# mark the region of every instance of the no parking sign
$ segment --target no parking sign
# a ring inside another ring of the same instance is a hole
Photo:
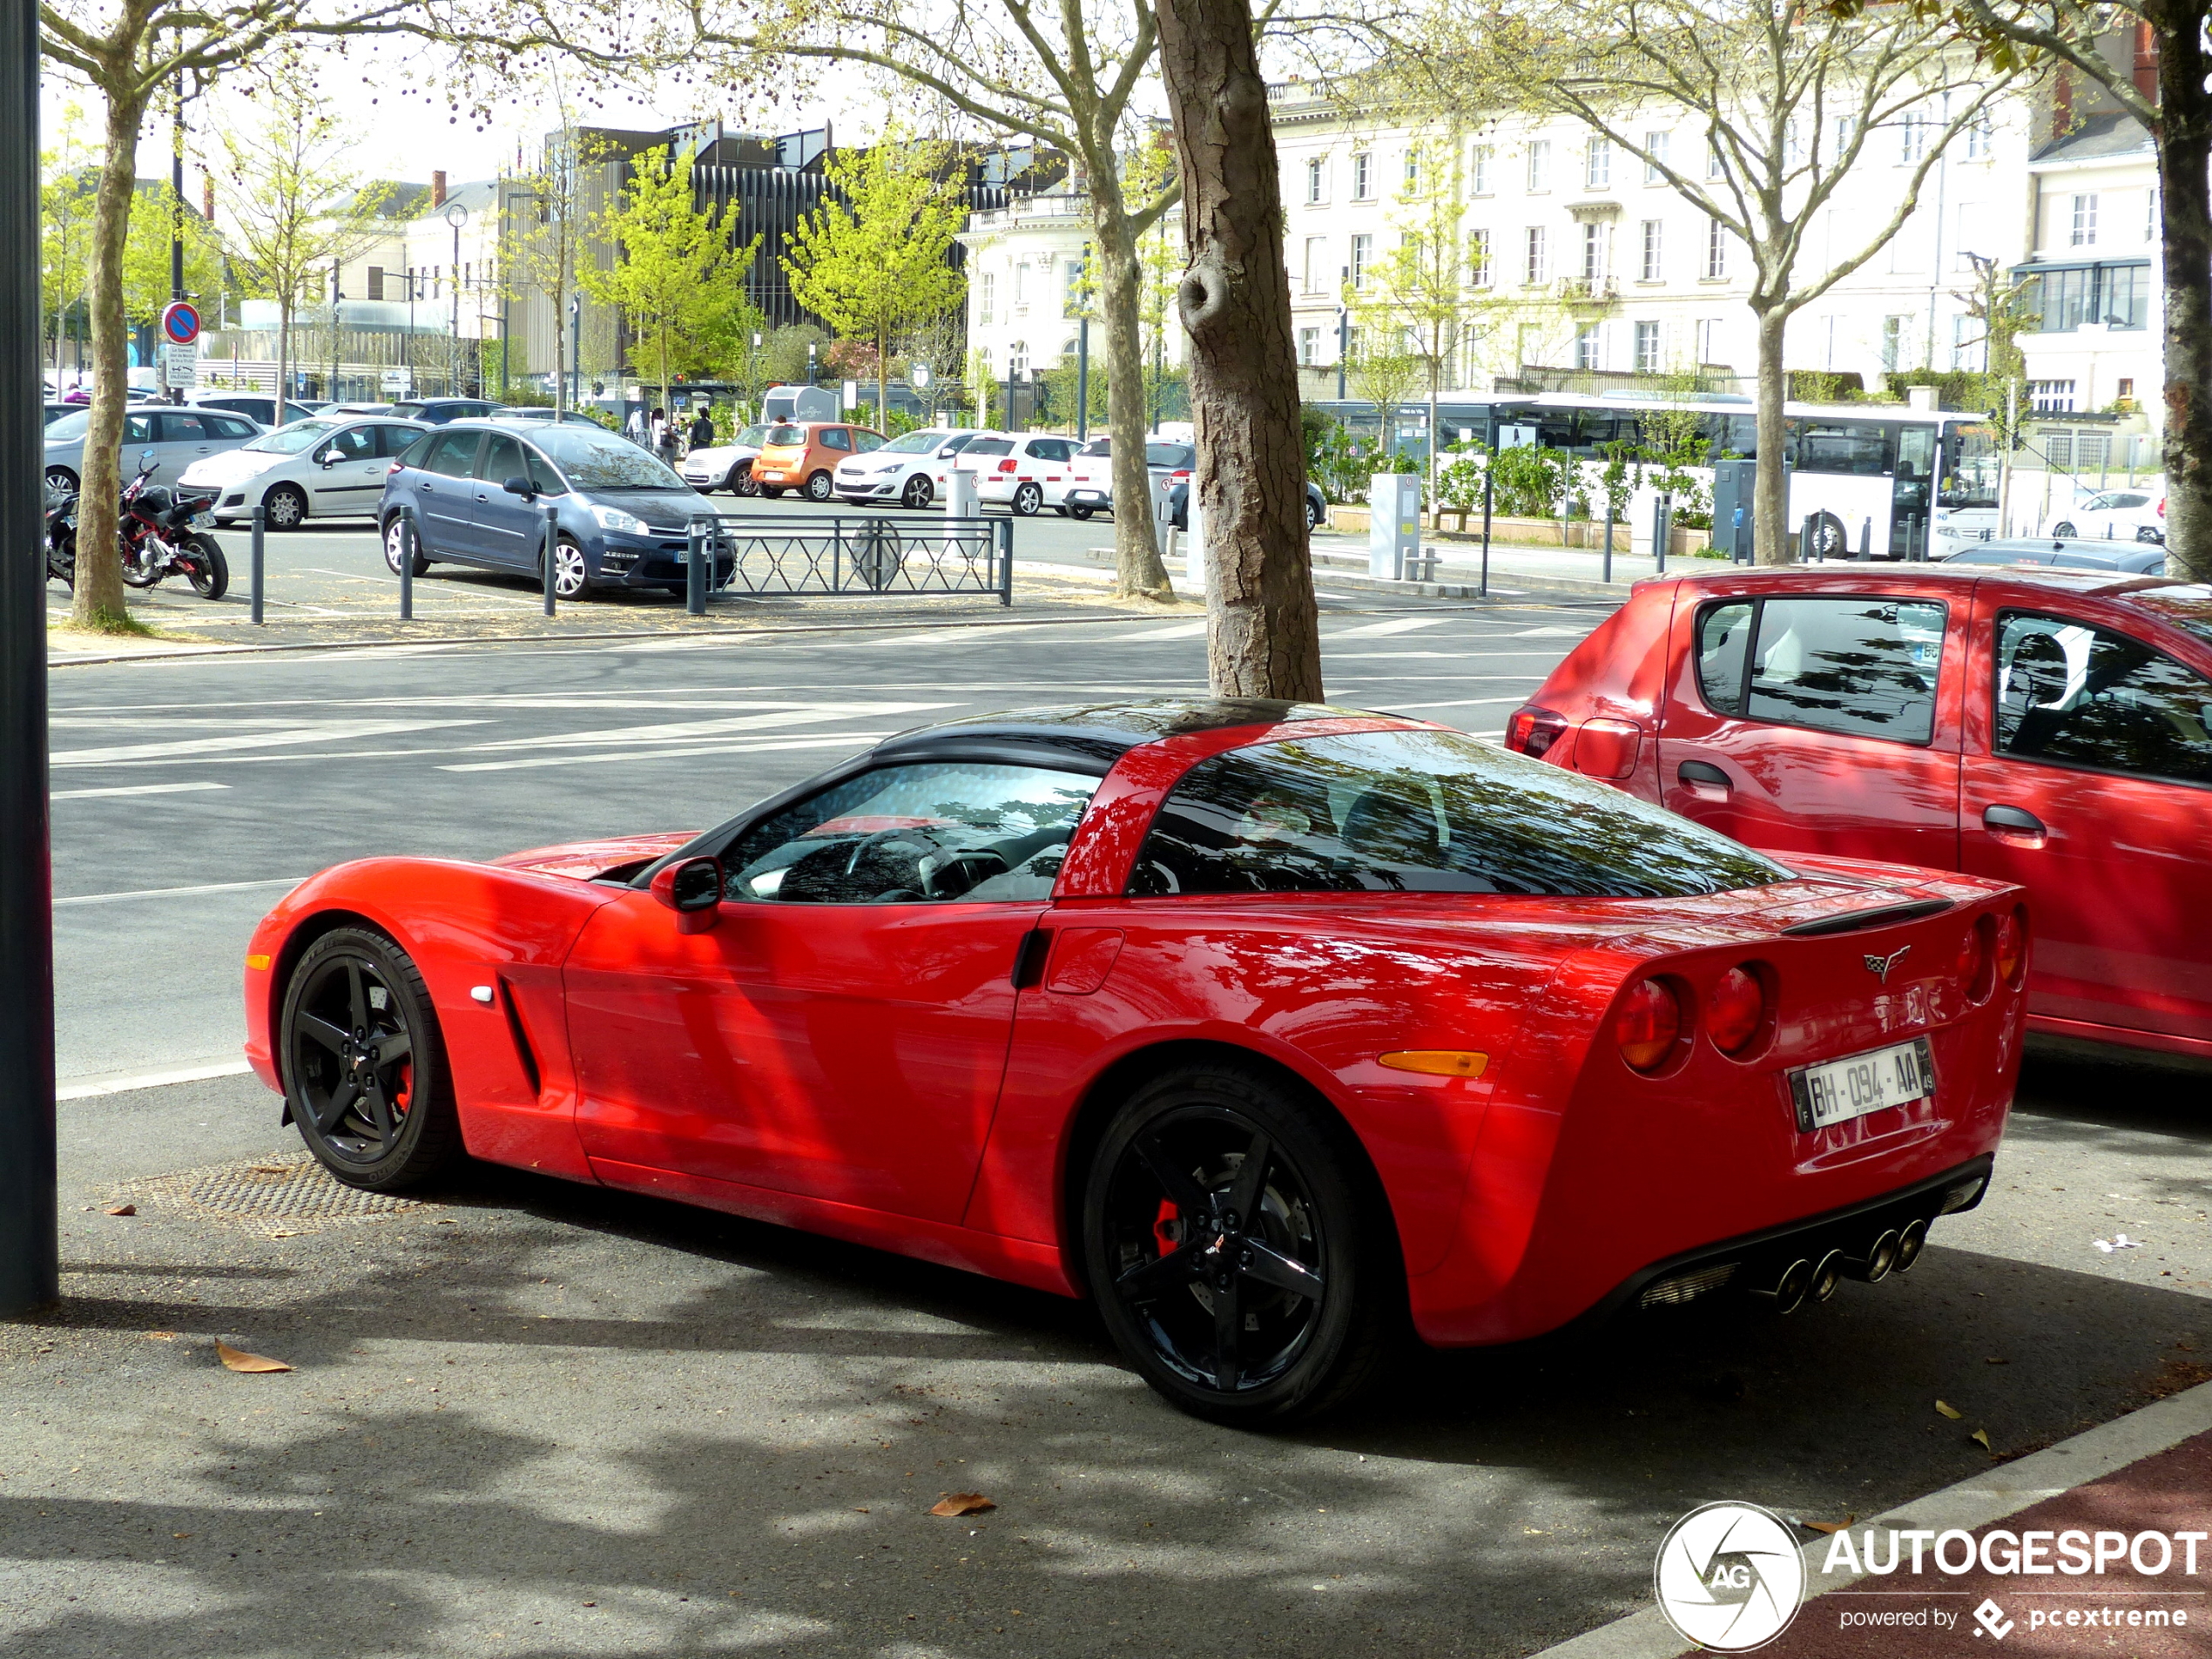
[[[196,383],[198,349],[202,321],[195,306],[179,300],[166,306],[160,315],[160,362],[163,385],[172,388],[189,388]]]
[[[195,307],[187,301],[179,300],[171,303],[164,308],[160,317],[160,326],[165,342],[182,346],[191,345],[197,341],[201,331],[201,319]]]

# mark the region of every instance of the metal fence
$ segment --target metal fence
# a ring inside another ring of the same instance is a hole
[[[845,516],[801,518],[783,515],[718,515],[711,521],[716,566],[729,558],[732,569],[721,590],[758,594],[869,596],[968,593],[995,596],[1002,606],[1012,599],[1012,522],[1009,518]]]

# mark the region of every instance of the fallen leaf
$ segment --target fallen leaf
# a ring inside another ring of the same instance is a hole
[[[155,1331],[146,1333],[150,1339],[173,1340],[177,1339],[177,1333],[171,1331]]]
[[[1804,1521],[1800,1523],[1807,1528],[1824,1534],[1831,1535],[1844,1530],[1855,1523],[1857,1519],[1856,1513],[1846,1514],[1845,1520],[1838,1523],[1831,1523],[1817,1521]]]
[[[291,1372],[293,1368],[287,1363],[232,1347],[219,1339],[216,1344],[217,1354],[224,1366],[234,1372],[253,1373]]]
[[[265,1175],[277,1175],[292,1173],[292,1166],[271,1166],[257,1165],[252,1167],[252,1172]]]
[[[125,1217],[136,1216],[137,1212],[135,1205],[128,1203],[107,1207],[105,1213],[111,1217]]]
[[[855,1507],[854,1512],[865,1514],[871,1513],[871,1510],[867,1507]]]
[[[997,1507],[994,1501],[980,1494],[959,1493],[945,1494],[928,1512],[932,1516],[948,1517],[961,1517],[993,1510]]]
[[[1945,1417],[1956,1420],[1962,1418],[1963,1413],[1939,1398],[1934,1403],[1936,1410]]]
[[[188,1539],[192,1534],[188,1533],[179,1532],[172,1534],[172,1538],[180,1541]]]
[[[1969,1438],[1974,1441],[1979,1443],[1986,1450],[1994,1452],[1986,1429],[1979,1428]]]

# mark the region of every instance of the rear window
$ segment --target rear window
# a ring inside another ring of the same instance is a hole
[[[1109,435],[1091,440],[1076,453],[1084,457],[1111,457],[1111,440]]]
[[[1169,443],[1149,443],[1146,448],[1146,461],[1148,468],[1163,469],[1172,470],[1187,469],[1191,467],[1195,452],[1190,446]]]
[[[1788,871],[1732,840],[1603,785],[1451,732],[1414,731],[1326,737],[1237,749],[1193,766],[1160,810],[1130,875],[1132,895],[1352,892],[1419,892],[1643,898],[1676,897],[1762,886],[1789,879]]]
[[[969,444],[964,453],[977,456],[1001,456],[1010,455],[1014,447],[1011,440],[1001,438],[976,440]]]
[[[1714,711],[1754,720],[1919,744],[1931,741],[1947,609],[1943,604],[1858,596],[1769,599],[1719,604],[1701,613],[1696,637],[1701,690]]]
[[[762,442],[769,446],[803,446],[807,441],[803,428],[788,424],[775,426],[767,431]]]

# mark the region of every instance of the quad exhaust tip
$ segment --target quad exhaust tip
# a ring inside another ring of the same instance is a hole
[[[1885,1231],[1874,1238],[1863,1255],[1844,1256],[1837,1252],[1841,1271],[1852,1278],[1870,1284],[1881,1282],[1897,1267],[1900,1246],[1900,1234],[1895,1231]]]
[[[1899,1232],[1893,1271],[1901,1274],[1909,1271],[1921,1256],[1927,1238],[1928,1223],[1923,1219],[1913,1219]]]
[[[1824,1303],[1831,1299],[1839,1285],[1844,1272],[1844,1258],[1840,1250],[1830,1250],[1814,1268],[1807,1294],[1810,1299],[1817,1303]]]
[[[1813,1284],[1815,1270],[1812,1263],[1803,1258],[1792,1261],[1770,1290],[1752,1291],[1750,1294],[1772,1302],[1777,1314],[1792,1313],[1803,1305]]]

